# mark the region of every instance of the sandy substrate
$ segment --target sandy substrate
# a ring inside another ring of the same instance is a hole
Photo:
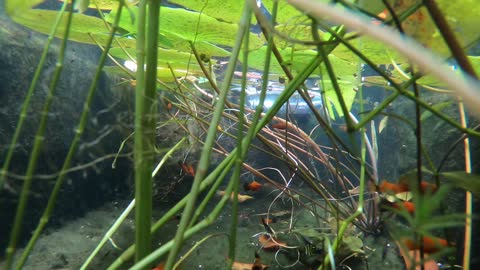
[[[86,259],[98,244],[105,233],[122,212],[129,202],[109,203],[98,209],[90,212],[82,218],[70,221],[59,228],[48,228],[40,238],[24,268],[28,270],[49,269],[79,269]],[[262,263],[269,265],[269,269],[309,269],[282,251],[277,253],[264,251],[258,243],[258,235],[266,230],[260,222],[259,214],[264,212],[272,198],[258,196],[258,198],[246,202],[240,205],[240,213],[237,232],[236,253],[236,261],[247,263],[253,263],[256,251],[261,257]],[[226,259],[228,255],[228,240],[226,236],[230,231],[230,204],[221,216],[207,229],[190,239],[186,239],[186,245],[181,254],[184,254],[196,243],[208,235],[214,235],[193,251],[180,266],[180,270],[198,269],[221,270],[226,269]],[[364,240],[365,256],[360,255],[355,259],[347,261],[336,269],[365,269],[368,262],[368,269],[403,269],[403,265],[396,249],[389,240],[379,237],[369,237]],[[88,269],[106,269],[134,240],[134,224],[132,214],[112,238],[115,245],[109,242],[103,247]],[[178,219],[171,219],[154,238],[153,244],[155,249],[160,246],[173,236],[178,224]],[[296,228],[307,227],[314,222],[307,211],[296,211]],[[290,215],[279,217],[276,224],[272,224],[273,228],[280,230],[288,226],[290,219]],[[287,209],[290,204],[279,201],[275,210]],[[166,205],[160,207],[165,211]],[[123,269],[129,269],[127,264]]]

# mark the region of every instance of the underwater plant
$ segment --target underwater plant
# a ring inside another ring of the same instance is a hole
[[[397,245],[409,268],[426,268],[427,262],[443,260],[461,243],[453,244],[451,228],[464,227],[463,256],[448,260],[449,265],[461,264],[464,269],[470,269],[473,212],[473,197],[479,194],[479,176],[473,174],[469,140],[478,141],[478,118],[480,114],[480,83],[477,76],[478,57],[474,54],[480,35],[476,29],[480,8],[466,0],[453,2],[440,0],[325,1],[189,1],[177,0],[61,1],[59,10],[45,8],[41,0],[19,1],[6,0],[4,9],[14,22],[48,36],[43,55],[33,78],[5,155],[0,177],[0,191],[9,180],[11,163],[46,55],[56,38],[60,40],[57,59],[21,185],[6,254],[6,269],[23,267],[52,215],[89,120],[93,99],[100,77],[104,73],[119,77],[135,90],[128,98],[134,106],[133,121],[127,125],[128,134],[119,143],[118,157],[128,149],[133,152],[131,166],[134,176],[134,195],[128,206],[80,268],[87,269],[130,212],[134,210],[135,240],[112,260],[108,269],[181,269],[200,247],[214,241],[226,241],[225,254],[215,254],[227,269],[266,269],[269,262],[286,268],[303,267],[314,269],[361,267],[353,259],[360,258],[368,267],[369,257],[382,256],[377,248],[370,248],[366,238],[383,236]],[[99,47],[102,52],[71,142],[35,231],[19,258],[15,258],[30,193],[41,151],[52,102],[65,62],[66,49],[73,41]],[[165,199],[180,189],[180,184],[189,190],[154,219],[156,194]],[[449,208],[443,202],[451,196],[465,196],[466,210]],[[177,217],[179,226],[157,247],[155,238]],[[243,245],[243,234],[253,234],[258,244]],[[220,233],[203,233],[222,222],[227,224]],[[238,260],[246,249],[253,263],[244,263]],[[465,161],[458,161],[458,147],[462,142]],[[167,176],[168,166],[181,172],[174,177]],[[251,208],[239,203],[258,205],[251,213],[241,212]],[[450,148],[438,147],[431,141],[445,143]],[[186,240],[202,238],[192,245]],[[156,193],[156,184],[166,188]]]

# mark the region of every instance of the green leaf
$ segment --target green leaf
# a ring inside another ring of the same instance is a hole
[[[106,27],[104,21],[98,18],[81,14],[74,14],[70,30],[69,39],[78,42],[96,45],[95,40],[101,45],[105,45],[109,36],[109,31]],[[45,34],[49,34],[57,16],[58,12],[49,10],[42,10],[32,9],[22,12],[19,16],[13,17],[14,21],[38,32]],[[65,13],[56,33],[56,37],[61,38],[64,36],[65,27],[68,13]],[[121,37],[117,38],[125,47],[135,47],[135,40]]]
[[[185,7],[188,9],[202,13],[221,20],[227,22],[231,22],[235,23],[239,22],[242,12],[244,1],[232,0],[214,0],[202,1],[180,0],[170,0],[169,2],[177,4]]]
[[[233,23],[221,22],[207,15],[195,12],[177,8],[161,7],[160,12],[160,34],[167,38],[172,44],[173,48],[180,51],[190,52],[190,42],[194,44],[199,53],[208,57],[215,56],[221,56],[219,57],[229,56],[229,52],[220,46],[233,47],[235,44],[235,37],[238,30],[238,25]],[[119,25],[129,33],[135,34],[136,30],[136,21],[132,21],[130,14],[122,13],[121,19]],[[257,34],[250,34],[250,49],[258,48],[262,46],[264,42]],[[112,12],[106,16],[107,21],[112,22],[114,17],[115,12]],[[131,10],[135,17],[138,15],[138,8],[132,6]]]
[[[203,73],[200,67],[197,63],[194,56],[188,53],[173,50],[158,48],[158,68],[169,69],[168,65],[178,72],[184,69],[184,77],[187,73],[190,75],[198,75]],[[130,60],[129,55],[135,59],[136,57],[136,50],[133,48],[126,48],[125,51],[120,48],[116,47],[117,48],[111,48],[109,52],[112,56],[120,58],[126,60]]]
[[[454,102],[451,101],[445,101],[447,102],[443,102],[430,106],[434,109],[438,111],[442,111],[445,108],[449,106]],[[421,115],[420,120],[423,121],[424,121],[429,118],[433,114],[429,111],[424,111]]]
[[[449,181],[451,184],[455,186],[471,192],[477,197],[480,198],[480,175],[476,174],[470,174],[462,171],[459,171],[455,172],[444,172],[439,174],[444,177],[445,177],[445,180]]]
[[[346,255],[349,255],[353,253],[363,253],[362,246],[363,248],[363,242],[359,237],[353,236],[344,236],[342,239],[342,243],[345,245],[341,247],[343,248],[346,253]]]
[[[88,7],[89,8],[96,9],[97,7],[102,10],[110,10],[118,8],[119,0],[89,0]],[[129,6],[133,6],[139,2],[139,0],[125,0],[125,4]],[[78,0],[76,0],[76,6],[80,2],[82,1]],[[57,1],[64,2],[64,0],[63,0],[59,0]],[[67,1],[71,4],[71,0]]]
[[[6,10],[7,14],[13,18],[19,16],[24,12],[45,1],[46,0],[6,0],[5,5]]]

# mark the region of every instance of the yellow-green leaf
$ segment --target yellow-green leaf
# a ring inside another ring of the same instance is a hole
[[[6,0],[5,5],[6,10],[7,14],[13,18],[20,15],[25,11],[45,1],[46,0]]]

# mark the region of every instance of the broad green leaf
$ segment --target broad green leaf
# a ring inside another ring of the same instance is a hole
[[[167,83],[174,82],[175,78],[184,77],[190,75],[191,75],[190,71],[178,69],[174,69],[174,72],[175,76],[173,76],[171,71],[170,69],[162,68],[158,68],[157,71],[157,78],[161,81]],[[125,75],[125,71],[124,71],[117,66],[106,66],[102,69],[107,72],[111,74]]]
[[[310,25],[275,25],[275,30],[284,35],[283,36],[277,35],[275,37],[275,43],[278,48],[285,48],[291,46],[298,50],[303,49],[316,49],[316,45],[304,45],[301,43],[297,43],[302,41],[307,42],[312,42],[312,33]],[[318,30],[319,35],[323,40],[327,40],[331,36],[320,30]],[[285,37],[292,39],[293,40],[286,39]]]
[[[20,15],[25,11],[45,1],[46,0],[6,0],[5,5],[6,10],[7,14],[13,18],[14,18]]]
[[[366,37],[358,38],[349,41],[351,45],[361,52],[365,56],[370,60],[375,63],[380,64],[390,64],[392,60],[398,63],[406,63],[405,58],[402,57],[392,49],[385,45],[379,42]],[[340,58],[345,59],[352,61],[360,61],[359,57],[343,44],[341,44],[333,50],[332,54]]]
[[[195,12],[177,8],[161,7],[160,12],[160,34],[164,35],[172,44],[175,49],[181,51],[190,52],[190,42],[194,43],[197,50],[208,57],[215,56],[228,56],[229,52],[219,46],[234,47],[236,34],[238,30],[238,25],[225,22],[221,22],[207,15]],[[136,21],[131,19],[130,14],[122,13],[120,27],[133,34],[136,32]],[[257,34],[250,34],[250,49],[258,48],[263,45],[263,41]],[[111,22],[115,16],[113,11],[107,17],[107,21]],[[130,9],[136,17],[139,11],[135,6]]]
[[[89,0],[88,8],[96,9],[97,7],[102,10],[111,10],[117,8],[119,3],[119,0]],[[125,0],[125,3],[129,6],[135,5],[140,1],[138,0]],[[63,0],[59,0],[57,1],[64,2],[64,0]],[[71,3],[71,0],[67,2]],[[79,2],[78,0],[75,2]]]
[[[177,4],[183,6],[188,9],[202,13],[221,20],[227,22],[239,23],[242,12],[244,1],[232,0],[214,0],[202,1],[180,0],[170,0],[169,2]]]
[[[189,75],[195,75],[202,74],[202,71],[200,67],[197,63],[194,56],[188,53],[165,49],[159,48],[158,51],[158,68],[169,69],[168,65],[179,72],[182,70],[189,71]],[[109,52],[112,56],[120,58],[125,60],[129,60],[128,54],[135,59],[136,53],[135,49],[131,48],[126,48],[125,51],[118,47],[116,48],[112,48]]]
[[[70,30],[69,39],[73,41],[90,44],[95,44],[96,46],[95,39],[100,45],[105,45],[109,35],[109,31],[106,27],[104,21],[98,18],[81,14],[74,14]],[[14,21],[40,33],[46,34],[50,33],[52,25],[54,24],[58,12],[49,10],[41,10],[33,9],[22,12],[19,16],[13,17]],[[56,33],[56,37],[61,38],[64,36],[65,26],[67,19],[67,13],[65,13]],[[118,38],[123,45],[127,47],[135,47],[135,40],[124,38]]]

